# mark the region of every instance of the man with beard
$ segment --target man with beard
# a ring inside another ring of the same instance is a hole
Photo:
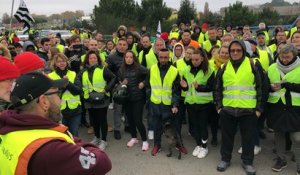
[[[150,39],[150,36],[149,35],[146,35],[142,36],[141,42],[142,44],[142,49],[139,53],[139,60],[140,64],[144,66],[145,67],[147,67],[146,59],[146,55],[148,54],[152,47]]]
[[[209,59],[212,56],[209,53],[210,53],[212,48],[217,45],[217,46],[221,47],[221,41],[217,39],[217,31],[215,27],[211,27],[208,29],[208,33],[209,39],[202,43],[204,44],[202,46],[204,49],[208,54]]]
[[[61,101],[59,97],[60,92],[58,88],[65,86],[68,82],[64,79],[53,81],[42,73],[34,72],[22,75],[16,82],[15,87],[11,94],[12,103],[14,107],[15,111],[5,111],[0,118],[0,149],[5,151],[0,151],[0,161],[2,165],[7,165],[1,167],[0,174],[29,174],[33,175],[48,174],[67,174],[71,175],[96,174],[106,174],[111,168],[111,162],[105,153],[93,144],[83,142],[82,140],[72,136],[68,131],[66,127],[58,123],[61,119],[60,106]]]
[[[192,46],[196,49],[199,48],[199,43],[196,41],[191,39],[191,31],[187,29],[185,30],[184,30],[181,36],[182,40],[179,42],[186,48],[188,46]]]
[[[116,48],[116,52],[108,56],[106,61],[107,63],[107,67],[116,75],[117,75],[120,67],[123,63],[123,58],[124,54],[127,50],[128,49],[128,45],[126,40],[122,38],[120,38],[117,43]],[[114,103],[114,108],[113,106],[114,111],[114,115],[113,113],[114,119],[114,137],[116,140],[120,140],[121,138],[121,134],[120,129],[121,131],[121,127],[122,121],[121,123],[122,113],[122,105],[120,105],[116,103]],[[126,130],[126,125],[125,128]]]

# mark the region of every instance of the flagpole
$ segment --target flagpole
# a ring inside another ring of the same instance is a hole
[[[12,0],[12,4],[11,13],[10,26],[9,37],[10,37],[12,30],[12,26],[13,12],[14,4],[14,0]]]

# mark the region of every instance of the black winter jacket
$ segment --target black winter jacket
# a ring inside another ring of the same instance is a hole
[[[224,107],[223,104],[223,75],[225,70],[227,66],[227,64],[226,64],[221,68],[218,71],[215,81],[215,89],[213,93],[214,99],[214,101],[216,104],[217,109],[221,109],[225,111],[229,114],[234,116],[237,117],[248,115],[252,115],[256,113],[254,112],[257,111],[263,112],[264,106],[263,97],[262,92],[263,94],[263,86],[262,82],[261,73],[259,70],[259,66],[257,62],[255,65],[251,65],[252,71],[254,75],[255,83],[254,81],[256,92],[256,108],[252,109],[242,108]],[[249,59],[245,57],[246,55],[246,51],[244,43],[240,41],[235,40],[230,44],[229,49],[229,51],[233,43],[240,44],[243,50],[243,55],[241,59],[234,62],[231,58],[230,60],[232,63],[235,70],[236,71],[237,71],[244,60],[245,59]]]
[[[117,75],[120,67],[123,63],[124,60],[123,57],[124,54],[119,52],[116,49],[116,52],[112,54],[107,57],[106,62],[108,64],[108,68],[116,75]]]
[[[145,102],[145,88],[141,89],[138,88],[139,83],[143,82],[145,80],[148,73],[148,69],[140,65],[136,68],[133,67],[133,65],[126,65],[125,69],[123,72],[121,68],[118,73],[118,80],[122,82],[125,78],[128,81],[127,86],[129,98],[127,99],[130,101],[141,101]]]

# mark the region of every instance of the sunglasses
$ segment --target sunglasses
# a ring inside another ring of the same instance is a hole
[[[231,54],[232,53],[236,53],[234,52],[238,53],[241,53],[242,51],[242,49],[230,49]]]

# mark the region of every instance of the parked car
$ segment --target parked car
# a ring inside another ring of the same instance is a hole
[[[23,41],[23,42],[28,40],[29,38],[28,33],[25,33],[24,35],[24,31],[17,31],[16,34],[21,41]]]
[[[56,35],[58,33],[60,33],[62,38],[63,40],[64,38],[64,40],[69,38],[73,35],[72,34],[69,30],[53,30],[52,32]]]

